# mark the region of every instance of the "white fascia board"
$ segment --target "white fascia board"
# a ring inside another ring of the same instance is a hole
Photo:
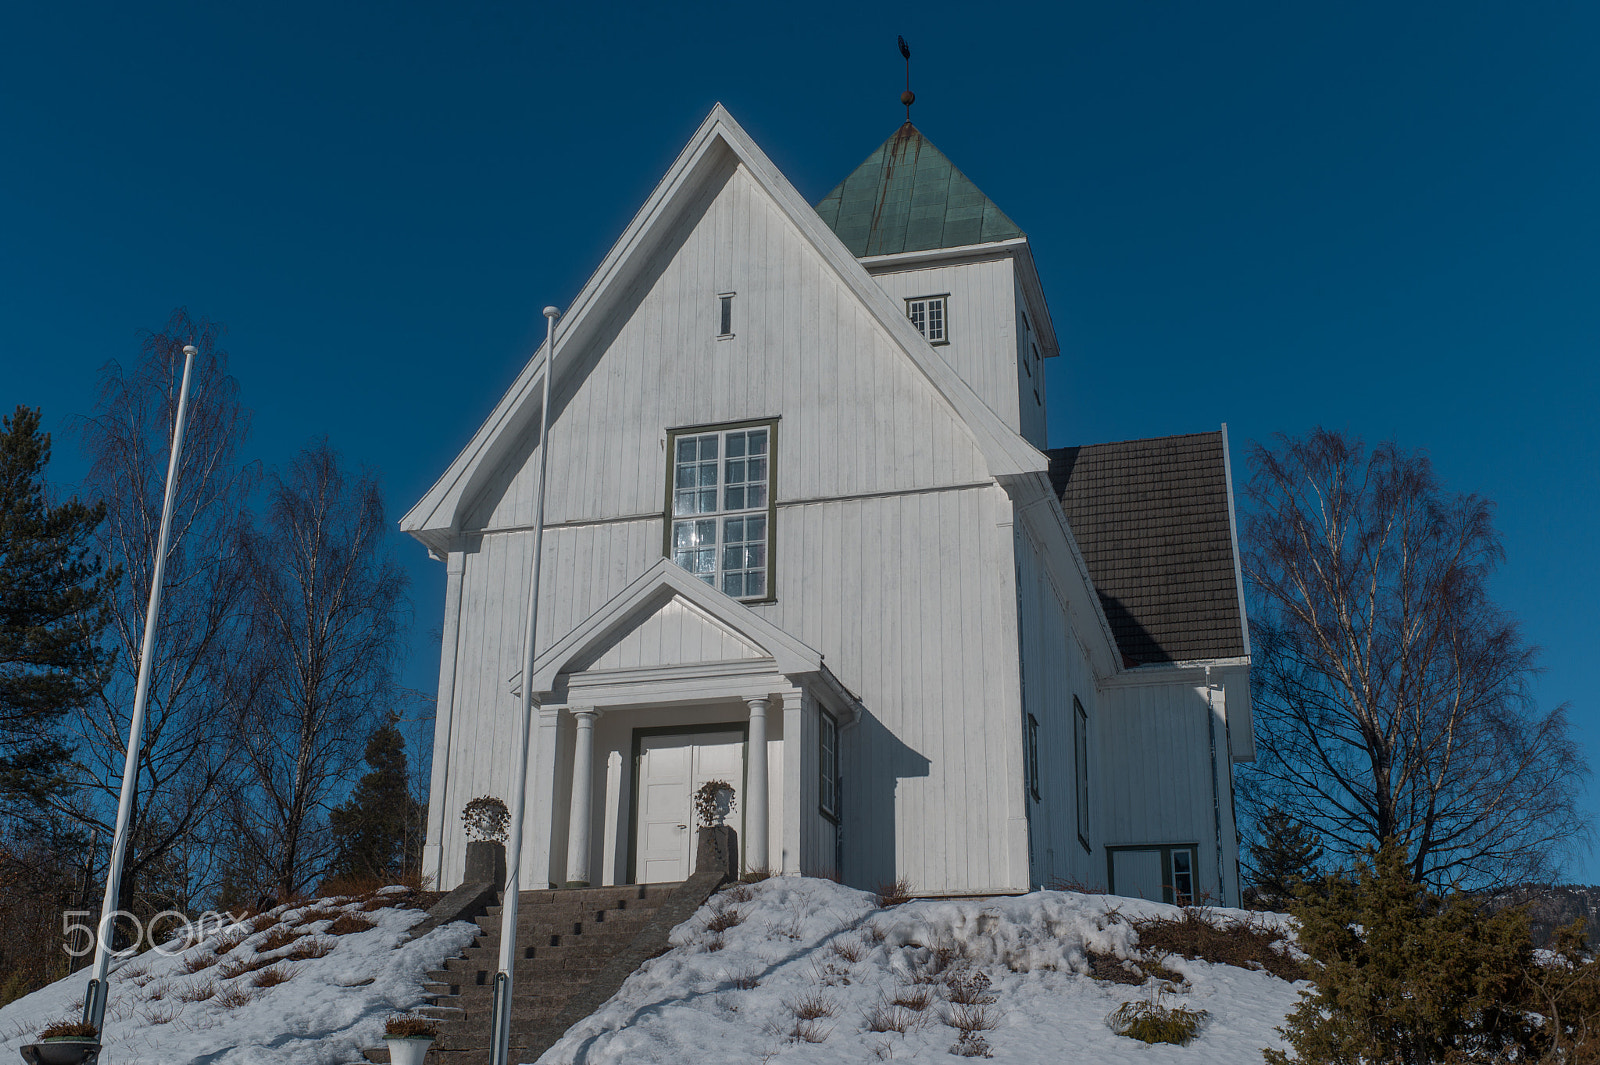
[[[1016,254],[1018,274],[1024,294],[1034,311],[1033,321],[1038,330],[1043,347],[1042,358],[1052,358],[1060,354],[1059,339],[1030,246],[1025,243]]]
[[[671,233],[671,224],[686,205],[729,165],[728,154],[751,175],[864,305],[964,422],[982,451],[992,476],[1014,475],[1047,469],[1047,459],[1005,424],[938,355],[792,185],[719,103],[715,106],[568,309],[556,328],[555,364],[559,370],[572,362],[560,358],[565,349],[581,346],[603,324],[612,296],[620,296],[647,262],[652,248]],[[495,441],[512,439],[536,412],[544,355],[542,344],[480,429],[427,495],[402,518],[401,529],[425,541],[448,541],[448,533],[457,531],[461,505],[496,451]]]
[[[1228,657],[1224,658],[1188,660],[1165,663],[1152,663],[1121,671],[1118,675],[1103,681],[1102,687],[1120,687],[1180,683],[1204,683],[1207,670],[1211,672],[1214,681],[1221,681],[1231,676],[1239,675],[1248,676],[1250,660],[1244,657]]]
[[[663,557],[560,641],[537,658],[533,673],[533,692],[544,696],[554,692],[557,675],[572,661],[604,643],[636,617],[638,612],[670,597],[677,596],[735,634],[766,652],[774,661],[779,672],[789,677],[817,673],[823,669],[821,654],[758,615],[748,607],[693,577],[670,559]]]
[[[1246,609],[1245,587],[1242,572],[1242,559],[1240,554],[1237,517],[1228,430],[1226,423],[1221,423],[1221,434],[1224,456],[1224,467],[1227,496],[1230,538],[1234,564],[1234,571],[1243,644],[1246,660],[1252,655],[1251,640]]]
[[[1094,652],[1098,662],[1095,672],[1100,677],[1109,677],[1124,671],[1122,656],[1089,573],[1087,565],[1074,538],[1059,499],[1055,494],[1046,472],[1032,476],[1012,479],[1002,482],[1015,501],[1021,518],[1038,537],[1044,548],[1042,553],[1059,586],[1068,589],[1069,605],[1079,617],[1086,613],[1093,618],[1102,638],[1096,643]],[[1070,558],[1070,568],[1063,563]]]

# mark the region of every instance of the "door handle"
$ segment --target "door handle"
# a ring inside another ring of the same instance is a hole
[[[685,830],[688,826],[685,824],[678,824],[676,827],[681,830]]]

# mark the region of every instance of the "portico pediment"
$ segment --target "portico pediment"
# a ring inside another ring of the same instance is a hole
[[[793,678],[822,671],[822,655],[731,598],[721,594],[664,558],[539,658],[534,669],[534,690],[541,698],[554,692],[564,679],[626,671],[651,672],[727,666],[730,672],[741,673],[763,663],[773,672]]]

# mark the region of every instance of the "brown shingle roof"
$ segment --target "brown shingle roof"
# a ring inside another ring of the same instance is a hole
[[[1234,564],[1223,433],[1212,432],[1049,450],[1050,474],[1122,654],[1139,664],[1241,656],[1245,653]]]

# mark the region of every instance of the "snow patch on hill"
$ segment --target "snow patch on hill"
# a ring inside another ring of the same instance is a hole
[[[155,950],[112,963],[101,1061],[109,1065],[342,1065],[361,1060],[364,1048],[381,1044],[385,1018],[423,1003],[423,976],[468,946],[478,931],[476,924],[457,921],[410,942],[406,932],[425,918],[423,911],[382,906],[382,899],[337,899],[275,909],[246,924],[218,931],[167,958]],[[50,1022],[79,1019],[89,974],[84,969],[0,1009],[0,1060],[20,1061],[19,1050]],[[265,971],[289,977],[265,987],[275,976],[261,977]]]
[[[880,910],[873,895],[817,879],[776,878],[719,895],[672,933],[673,949],[641,967],[597,1013],[577,1025],[539,1060],[541,1065],[659,1062],[711,1065],[770,1061],[836,1063],[890,1060],[947,1062],[962,1038],[952,1022],[979,1019],[985,1024],[965,1046],[1018,1065],[1086,1061],[1116,1065],[1154,1062],[1259,1063],[1262,1049],[1283,1047],[1275,1030],[1295,1004],[1298,986],[1262,972],[1171,957],[1164,964],[1186,980],[1176,993],[1092,979],[1089,955],[1135,958],[1138,936],[1129,919],[1180,916],[1176,907],[1111,896],[1044,891],[1014,898],[916,902]],[[1159,995],[1167,1004],[1205,1010],[1209,1016],[1190,1046],[1148,1045],[1112,1033],[1104,1018],[1121,1004]],[[1263,919],[1240,911],[1213,910],[1213,921]],[[894,999],[915,1001],[925,992],[930,998],[923,1009],[893,1006]],[[992,998],[993,1002],[953,1003],[950,998]],[[934,971],[953,972],[963,991]],[[1270,918],[1289,935],[1288,918]]]

